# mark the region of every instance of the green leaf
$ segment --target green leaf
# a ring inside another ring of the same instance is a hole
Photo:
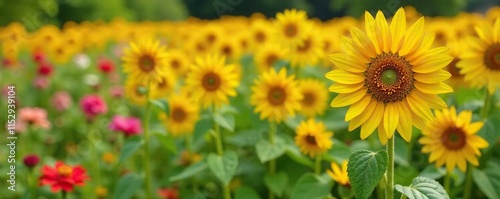
[[[214,121],[222,127],[226,129],[231,132],[234,132],[235,126],[235,119],[233,114],[227,113],[222,114],[218,113],[215,113],[213,117],[214,117]]]
[[[309,167],[312,168],[314,167],[314,163],[307,157],[302,154],[296,145],[292,144],[287,144],[285,151],[286,155],[292,159],[296,162]]]
[[[169,113],[169,105],[168,101],[167,101],[164,99],[157,99],[153,100],[150,100],[150,102],[153,106],[153,107],[162,111],[166,113]]]
[[[264,139],[257,142],[255,146],[257,155],[262,164],[270,160],[275,159],[279,157],[284,154],[285,150],[285,143],[281,138],[277,137],[275,139],[275,143],[273,144],[268,141],[269,140],[264,140]]]
[[[120,156],[119,159],[119,163],[122,163],[138,149],[142,144],[142,138],[138,136],[133,136],[126,139],[121,150]]]
[[[202,161],[199,162],[194,164],[193,164],[187,167],[180,173],[176,175],[169,178],[170,181],[177,181],[189,178],[199,173],[204,171],[207,167],[206,163]]]
[[[388,161],[387,153],[383,151],[374,152],[365,150],[355,151],[349,158],[348,165],[348,176],[356,197],[363,199],[368,198],[371,194],[373,190],[378,184],[387,169]]]
[[[177,153],[177,149],[175,144],[175,140],[170,134],[166,135],[159,133],[154,133],[155,137],[160,141],[163,147],[172,153],[175,154]]]
[[[249,187],[243,186],[235,190],[234,195],[235,195],[234,199],[261,199],[257,192]]]
[[[437,168],[433,163],[432,165],[428,165],[419,175],[419,176],[426,177],[433,179],[438,179],[442,177],[446,174],[446,169],[441,167],[442,168]]]
[[[143,180],[142,177],[137,174],[131,173],[130,173],[121,177],[118,182],[114,190],[113,195],[113,199],[126,199],[131,198],[136,191],[140,188],[142,187]]]
[[[473,179],[476,185],[478,185],[479,189],[489,198],[499,198],[492,183],[486,174],[482,171],[477,169],[473,169],[473,174],[472,172]]]
[[[267,173],[265,174],[264,178],[264,182],[268,189],[279,197],[282,197],[284,191],[288,183],[288,178],[287,174],[283,172],[280,172],[274,175],[271,175]]]
[[[238,166],[238,158],[235,152],[231,151],[226,151],[223,156],[219,156],[215,154],[212,154],[208,155],[207,162],[209,168],[214,176],[225,186],[227,186],[230,182],[235,173]]]
[[[318,177],[312,174],[308,173],[307,173],[300,177],[293,189],[291,195],[291,199],[322,199],[327,196],[330,192],[331,186],[329,182],[327,181],[322,180]]]
[[[416,177],[412,182],[411,186],[403,186],[398,184],[394,185],[395,190],[407,196],[408,198],[413,199],[427,198],[430,199],[448,199],[450,198],[443,187],[436,181],[432,179],[424,177]]]

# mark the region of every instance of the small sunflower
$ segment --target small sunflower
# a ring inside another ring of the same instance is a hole
[[[161,77],[161,81],[154,84],[150,85],[152,90],[154,90],[153,95],[150,96],[152,99],[165,98],[169,96],[175,90],[177,82],[177,78],[175,75],[171,74],[170,75]]]
[[[283,68],[278,72],[272,68],[267,72],[260,75],[259,79],[255,80],[254,86],[251,88],[252,92],[251,101],[250,103],[255,106],[255,112],[260,114],[260,120],[267,119],[270,121],[278,123],[284,120],[289,116],[293,116],[300,108],[300,101],[303,98],[299,89],[294,75],[288,76],[285,68]]]
[[[347,169],[348,161],[346,160],[345,159],[342,163],[341,167],[338,167],[340,166],[333,162],[332,161],[331,166],[332,170],[328,170],[326,171],[329,176],[339,184],[342,186],[346,187],[350,187],[351,186],[349,181]]]
[[[167,129],[169,133],[176,137],[189,134],[193,132],[195,125],[198,120],[199,116],[199,109],[197,105],[190,100],[190,98],[185,95],[174,95],[169,98],[169,111],[168,115],[164,113],[159,113],[159,119],[163,122]]]
[[[125,54],[122,58],[124,62],[123,67],[124,72],[129,74],[130,77],[146,83],[150,82],[153,83],[158,83],[162,81],[162,77],[168,75],[168,65],[165,58],[167,57],[165,51],[164,47],[160,45],[159,41],[148,40],[144,40],[137,43],[130,43],[131,48],[126,49]]]
[[[331,148],[333,144],[331,137],[333,136],[333,132],[327,131],[326,127],[323,122],[317,122],[313,119],[309,119],[306,121],[302,121],[296,130],[295,143],[300,149],[302,153],[311,157],[315,157],[322,154]]]
[[[489,93],[493,94],[496,88],[500,88],[500,17],[498,17],[493,26],[487,23],[483,23],[475,28],[479,38],[475,37],[469,37],[468,40],[469,46],[461,56],[461,61],[456,64],[460,69],[460,73],[465,75],[464,80],[475,87],[486,87]]]
[[[266,72],[270,70],[273,66],[275,64],[280,60],[284,59],[286,54],[288,53],[287,48],[283,48],[277,44],[273,43],[267,43],[260,47],[256,50],[254,57],[255,61],[255,63],[260,73],[261,72]]]
[[[288,57],[293,67],[298,67],[311,66],[317,64],[322,53],[322,44],[320,40],[318,40],[317,36],[312,33],[314,32],[307,32],[303,38],[302,43],[290,49],[290,52]]]
[[[309,117],[313,117],[317,115],[322,115],[327,107],[328,93],[326,86],[323,82],[315,79],[306,79],[299,81],[300,92],[302,93],[303,98],[301,101],[301,107],[300,111],[304,116]]]
[[[139,81],[133,78],[128,78],[125,82],[125,95],[128,100],[134,104],[139,105],[144,105],[147,101],[147,86],[145,82]],[[152,90],[152,94],[154,94],[154,90]]]
[[[172,49],[168,51],[168,56],[167,54],[166,62],[170,69],[170,71],[174,72],[177,76],[181,77],[185,75],[189,70],[190,65],[190,61],[185,52],[176,49]]]
[[[260,46],[270,42],[273,36],[273,30],[268,27],[272,27],[272,25],[269,21],[261,19],[257,19],[252,21],[250,28],[249,38],[250,46],[251,49],[256,49],[260,47]]]
[[[451,78],[447,80],[447,84],[448,82],[453,88],[457,88],[461,86],[465,86],[464,78],[464,74],[460,74],[460,70],[457,66],[457,64],[460,60],[460,55],[465,48],[464,47],[463,42],[454,40],[456,41],[448,41],[447,43],[447,47],[449,47],[450,51],[449,50],[449,55],[453,57],[453,60],[447,65],[446,70],[451,74]]]
[[[241,51],[240,46],[238,42],[235,38],[226,38],[226,39],[219,41],[215,46],[215,51],[219,54],[223,55],[224,56],[229,60],[233,62],[238,62],[239,56],[241,55]]]
[[[213,104],[219,106],[229,102],[229,96],[236,96],[236,88],[239,84],[238,77],[234,65],[225,65],[225,57],[217,55],[208,55],[202,58],[197,58],[191,72],[188,75],[186,79],[186,86],[196,100],[201,100],[202,106],[205,108]]]
[[[365,12],[365,25],[366,33],[357,28],[351,28],[352,38],[341,37],[341,43],[344,53],[334,54],[329,57],[337,68],[327,73],[326,77],[335,82],[329,89],[332,92],[339,93],[331,103],[331,107],[339,107],[350,106],[346,114],[345,120],[349,122],[348,130],[350,131],[361,126],[361,139],[366,139],[377,127],[380,141],[384,144],[391,138],[396,130],[406,141],[410,141],[412,133],[412,124],[422,130],[426,122],[434,119],[430,109],[442,109],[448,106],[437,94],[452,92],[453,88],[442,82],[448,79],[451,75],[443,69],[453,58],[447,54],[448,49],[444,47],[431,48],[434,36],[423,34],[424,18],[420,18],[407,30],[404,10],[400,7],[389,25],[381,11],[377,12],[376,19],[369,13]]]
[[[281,40],[282,44],[291,46],[293,48],[303,45],[304,41],[307,32],[311,31],[312,24],[307,18],[307,13],[302,10],[291,9],[291,10],[287,9],[282,13],[276,13],[276,20],[274,25],[276,34],[278,39]]]
[[[471,111],[467,110],[460,112],[458,115],[454,106],[449,109],[444,109],[441,111],[435,110],[436,119],[428,124],[426,130],[422,131],[423,137],[419,139],[419,143],[423,145],[422,152],[425,153],[430,153],[429,161],[430,163],[435,162],[437,167],[442,167],[445,163],[449,173],[457,166],[461,171],[466,172],[467,162],[468,162],[475,166],[479,165],[477,157],[481,155],[480,149],[488,147],[488,142],[476,134],[483,126],[484,122],[477,122],[471,123],[472,113]]]

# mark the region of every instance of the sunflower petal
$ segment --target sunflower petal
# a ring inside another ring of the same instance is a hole
[[[412,118],[410,113],[409,112],[409,108],[403,103],[397,103],[399,104],[395,104],[398,112],[399,114],[399,123],[397,127],[398,133],[402,136],[405,141],[410,142],[410,141],[412,137]]]
[[[383,52],[388,52],[391,46],[391,42],[389,28],[383,12],[379,10],[376,15],[376,28],[377,32],[381,35],[377,38],[381,38],[381,41],[380,39],[378,40],[381,45]]]
[[[440,70],[436,72],[426,73],[415,73],[414,76],[415,80],[425,83],[430,83],[428,84],[442,82],[450,78],[451,76],[451,75],[448,71],[442,70]]]
[[[334,98],[331,103],[331,107],[341,107],[345,106],[350,105],[358,101],[366,95],[366,89],[361,89],[357,91],[352,93],[342,93],[338,95]]]
[[[347,112],[345,117],[345,121],[348,121],[359,115],[366,109],[369,104],[371,100],[371,96],[367,95],[365,95],[362,99],[352,104],[349,108]]]
[[[362,74],[356,73],[352,73],[345,70],[340,69],[336,69],[326,73],[325,77],[335,82],[341,83],[344,84],[354,84],[358,83],[363,82],[365,78]]]
[[[435,94],[440,94],[453,92],[453,88],[452,88],[448,85],[442,82],[432,84],[428,84],[419,82],[415,82],[414,84],[417,89],[424,93]]]
[[[337,67],[340,69],[343,69],[350,72],[356,73],[360,73],[366,71],[367,67],[367,65],[354,60],[358,60],[349,55],[342,53],[336,53],[338,54],[333,54],[329,56],[330,61]]]
[[[430,121],[431,120],[433,120],[433,117],[432,112],[431,112],[429,107],[426,102],[417,97],[414,97],[413,94],[410,94],[409,96],[408,94],[406,100],[409,106],[413,111],[414,113],[423,118]]]
[[[375,20],[371,14],[367,11],[365,11],[365,28],[367,35],[374,47],[376,51],[374,51],[378,54],[380,54],[382,52],[381,50],[377,39],[376,24]]]
[[[404,42],[404,43],[400,51],[399,50],[399,55],[402,56],[406,55],[417,50],[420,44],[423,35],[424,19],[422,16],[421,18],[416,21],[407,31],[405,35]]]
[[[401,42],[401,40],[404,36],[406,29],[406,21],[404,9],[400,8],[395,14],[390,25],[390,30],[392,34],[391,52],[395,53],[399,50]]]
[[[378,131],[378,133],[379,139],[382,145],[385,145],[387,143],[388,139],[387,132],[384,130],[383,123],[380,123],[377,129]]]
[[[384,115],[384,104],[382,103],[377,103],[376,107],[371,116],[362,126],[360,135],[361,139],[366,139],[377,127],[380,123]]]
[[[388,138],[392,138],[393,135],[396,129],[399,122],[399,114],[398,109],[394,103],[389,103],[385,105],[385,109],[383,121],[383,125],[386,133],[387,133]]]

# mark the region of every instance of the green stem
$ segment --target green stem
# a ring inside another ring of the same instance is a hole
[[[96,186],[96,187],[100,185],[100,171],[99,162],[100,158],[98,156],[96,148],[97,144],[97,140],[93,137],[98,132],[94,130],[91,130],[92,133],[91,133],[89,137],[91,145],[90,150],[91,155],[94,159],[94,161],[91,161],[94,174],[94,179],[95,183],[94,186]]]
[[[220,127],[217,122],[214,121],[214,124],[215,134],[213,135],[216,143],[216,150],[218,155],[221,156],[224,154],[223,146],[222,142],[222,138],[220,130]],[[231,194],[229,185],[225,185],[224,187],[223,185],[224,199],[231,199]],[[216,108],[214,105],[213,109],[214,115],[216,112]]]
[[[466,178],[464,190],[464,199],[468,199],[471,198],[472,182],[472,173],[474,168],[475,167],[469,164],[467,168]]]
[[[148,199],[152,199],[152,181],[151,177],[150,158],[149,142],[150,138],[149,127],[151,110],[150,97],[150,95],[151,83],[148,83],[148,85],[146,97],[147,98],[146,105],[146,112],[143,125],[144,127],[144,150],[145,154],[144,159],[145,181],[146,195]]]
[[[492,96],[493,95],[490,95],[487,89],[485,89],[486,91],[486,95],[484,101],[484,106],[482,108],[480,113],[482,118],[487,118],[489,114],[489,110],[491,106]]]
[[[387,176],[386,187],[386,199],[393,199],[394,197],[393,189],[394,183],[394,144],[395,146],[394,140],[394,136],[388,140],[387,146],[388,160],[389,164],[387,169],[386,178]]]
[[[447,193],[450,194],[451,194],[450,186],[451,176],[450,172],[446,172],[446,174],[444,180],[444,187]]]
[[[62,199],[66,199],[67,197],[67,192],[65,191],[60,192],[62,193]]]
[[[270,143],[274,145],[275,144],[276,124],[271,122],[270,124],[269,139]],[[276,171],[276,159],[271,159],[269,163],[269,172],[270,176],[274,176]],[[274,199],[275,197],[274,193],[270,190],[269,191],[269,199]]]
[[[36,187],[37,189],[35,182],[36,182],[33,178],[34,174],[33,176],[33,168],[29,168],[27,179],[28,183],[28,187],[31,191],[32,190],[29,195],[29,198],[36,198]]]
[[[321,154],[317,154],[315,158],[315,167],[314,167],[315,169],[314,170],[315,174],[320,175],[321,173],[321,164],[322,158]]]
[[[191,139],[191,135],[186,135],[185,138],[186,150],[188,153],[188,154],[192,155],[192,146]]]

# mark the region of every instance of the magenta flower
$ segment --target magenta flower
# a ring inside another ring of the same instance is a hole
[[[142,131],[141,124],[141,120],[135,117],[134,117],[133,117],[113,116],[112,121],[109,126],[109,129],[115,131],[124,133],[126,136],[130,136],[140,134]]]
[[[31,155],[26,155],[23,160],[24,163],[26,167],[32,168],[36,166],[39,163],[40,159],[38,155],[34,154],[29,154]]]
[[[96,95],[85,95],[80,102],[80,106],[82,110],[87,117],[87,118],[91,120],[95,117],[101,114],[105,114],[107,111],[107,106],[105,102],[100,96]]]

